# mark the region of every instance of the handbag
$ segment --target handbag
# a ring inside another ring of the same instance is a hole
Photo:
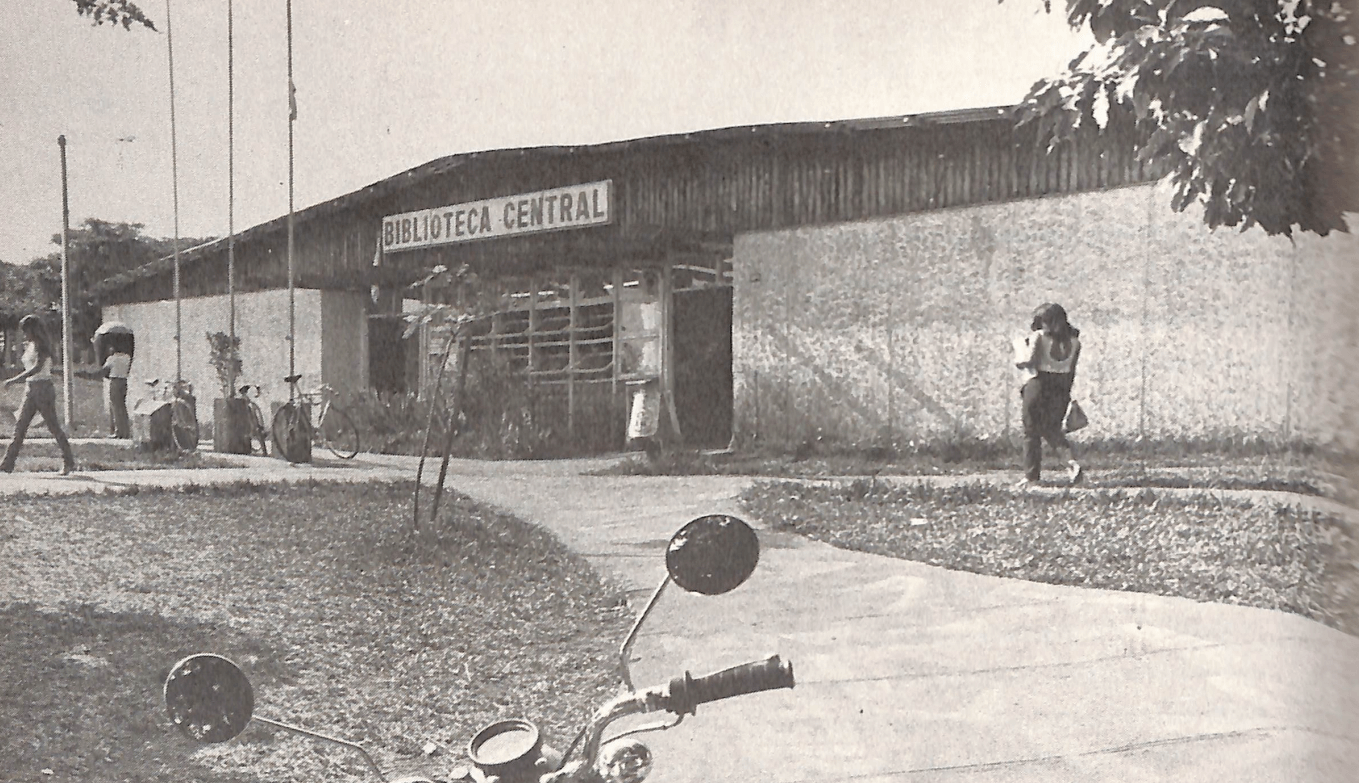
[[[1064,422],[1064,431],[1069,433],[1077,431],[1086,427],[1089,423],[1088,418],[1083,410],[1077,401],[1073,399],[1070,401]]]

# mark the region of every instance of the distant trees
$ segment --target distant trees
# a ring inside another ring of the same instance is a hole
[[[39,270],[28,266],[18,266],[0,262],[0,330],[9,331],[17,328],[19,319],[28,314],[41,312],[48,309],[50,304],[41,281]]]
[[[1072,61],[1064,73],[1036,83],[1022,104],[1020,122],[1037,126],[1041,144],[1058,144],[1093,126],[1103,129],[1111,123],[1135,124],[1143,143],[1140,158],[1165,165],[1176,188],[1171,205],[1177,212],[1196,202],[1203,204],[1206,224],[1247,227],[1257,224],[1269,233],[1348,231],[1343,212],[1359,211],[1359,122],[1359,37],[1353,0],[1066,0],[1067,20],[1073,28],[1089,27],[1098,43]]]
[[[77,344],[88,341],[99,323],[98,305],[90,298],[90,293],[101,280],[173,254],[173,239],[149,237],[143,233],[144,224],[106,221],[88,217],[82,224],[69,230],[67,247],[72,299],[72,333]],[[55,313],[58,324],[61,301],[61,253],[58,249],[23,266],[0,263],[0,329],[7,334],[17,327],[18,320],[28,313]],[[210,239],[180,238],[180,248],[184,249],[206,242]],[[52,235],[52,243],[60,248],[60,233]]]

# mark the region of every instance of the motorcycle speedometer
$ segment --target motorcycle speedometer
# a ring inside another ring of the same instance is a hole
[[[521,719],[508,719],[490,724],[477,733],[469,743],[468,756],[476,766],[484,772],[507,777],[532,770],[542,748],[542,740],[538,729],[532,722]]]

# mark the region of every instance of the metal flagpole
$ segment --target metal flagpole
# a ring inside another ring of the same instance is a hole
[[[64,421],[68,431],[73,431],[73,389],[74,367],[71,321],[68,246],[69,222],[69,206],[67,180],[66,137],[60,134],[57,140],[60,151],[62,190],[61,279],[62,303],[62,340],[63,386],[64,397],[63,410]]]
[[[229,309],[229,333],[232,346],[236,343],[236,322],[234,240],[234,27],[233,1],[228,0],[228,165],[228,287]],[[229,367],[230,374],[228,392],[236,388],[235,366],[232,362]]]
[[[295,283],[294,250],[294,125],[297,116],[293,75],[292,14],[292,0],[287,0],[286,6],[287,24],[287,64],[289,111],[288,134],[288,206],[287,229],[287,274],[288,296],[289,339],[289,376],[296,374],[295,361]]]
[[[173,41],[170,8],[170,0],[166,0],[166,26],[169,72],[172,161],[172,179],[174,226],[173,253],[173,295],[175,306],[175,330],[176,382],[182,381],[182,316],[180,290],[180,273],[179,242],[180,236],[177,167],[177,149],[173,55]]]

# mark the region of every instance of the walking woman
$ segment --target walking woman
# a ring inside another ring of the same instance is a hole
[[[1017,346],[1016,365],[1021,371],[1023,379],[1021,390],[1025,477],[1020,486],[1026,487],[1038,484],[1041,476],[1042,454],[1042,440],[1046,439],[1052,448],[1067,451],[1070,481],[1074,484],[1081,482],[1082,472],[1074,446],[1064,433],[1064,422],[1080,352],[1079,330],[1069,323],[1065,310],[1058,304],[1046,303],[1035,310],[1029,333]]]
[[[28,315],[21,319],[19,326],[24,340],[24,348],[22,356],[23,372],[5,381],[6,388],[21,382],[26,382],[25,393],[13,436],[0,463],[0,471],[13,472],[16,459],[24,441],[29,426],[35,413],[41,413],[45,424],[57,442],[63,458],[62,476],[75,471],[75,463],[70,444],[57,418],[55,386],[53,382],[51,345],[45,329],[37,315]]]

